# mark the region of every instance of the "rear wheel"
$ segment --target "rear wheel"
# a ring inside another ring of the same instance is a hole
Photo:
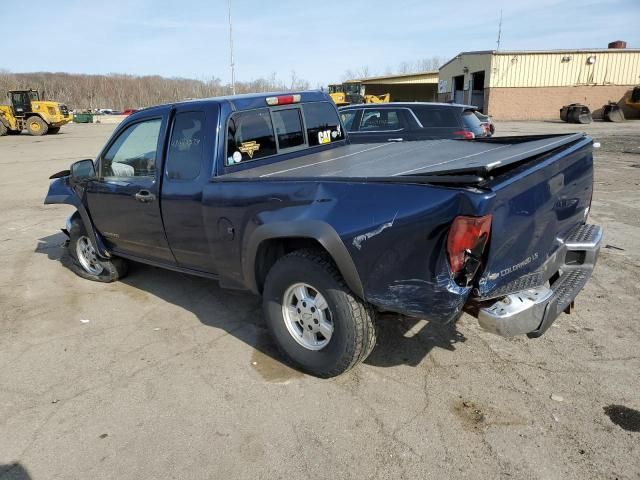
[[[73,218],[69,234],[70,240],[68,246],[69,253],[73,261],[70,267],[76,274],[83,278],[90,280],[107,283],[112,282],[126,275],[127,271],[127,265],[125,260],[118,258],[112,258],[107,260],[101,259],[98,255],[94,245],[87,233],[83,223],[80,218]]]
[[[33,136],[41,136],[47,133],[48,127],[47,123],[41,118],[37,116],[32,116],[27,119],[26,123],[29,134]]]
[[[59,133],[60,129],[60,127],[49,127],[48,130],[48,134],[55,134]]]
[[[294,364],[310,374],[326,378],[336,376],[345,372],[363,360],[371,353],[376,341],[374,313],[370,305],[356,297],[348,288],[336,267],[328,256],[319,251],[299,250],[282,257],[269,271],[263,293],[263,305],[267,324],[281,352]]]

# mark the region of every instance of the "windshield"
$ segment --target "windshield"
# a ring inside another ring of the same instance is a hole
[[[487,115],[485,115],[478,111],[474,111],[474,113],[478,119],[482,122],[489,122],[489,116]]]
[[[345,93],[350,94],[356,94],[354,95],[360,94],[360,84],[358,83],[348,83],[344,84],[344,89]]]
[[[483,128],[479,119],[472,110],[468,110],[463,113],[463,120],[466,128],[475,133],[483,131]]]

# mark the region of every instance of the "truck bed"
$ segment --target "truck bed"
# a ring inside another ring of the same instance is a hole
[[[321,177],[360,179],[390,178],[407,176],[464,175],[462,174],[485,176],[493,170],[513,164],[530,157],[543,154],[583,138],[583,132],[573,134],[513,137],[501,137],[471,141],[461,140],[430,140],[410,142],[393,142],[374,144],[354,144],[267,164],[258,165],[225,175],[217,180],[278,179],[286,178],[307,179],[315,179]]]

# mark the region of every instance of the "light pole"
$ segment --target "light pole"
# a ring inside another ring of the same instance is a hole
[[[231,0],[228,0],[228,10],[229,30],[230,52],[231,83],[232,93],[234,95],[236,94],[235,83],[235,69],[234,65],[233,42],[232,28],[231,7]]]
[[[496,51],[499,51],[500,47],[501,39],[501,35],[502,17],[502,8],[500,11],[499,30],[498,29],[497,46]]]

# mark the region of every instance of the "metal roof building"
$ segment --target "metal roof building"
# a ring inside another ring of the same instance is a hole
[[[364,86],[366,94],[382,95],[390,92],[392,101],[437,101],[438,95],[437,91],[438,79],[438,71],[427,71],[422,72],[371,77],[349,80],[344,83],[360,83]]]
[[[611,101],[624,105],[623,99],[630,93],[634,85],[640,84],[640,49],[610,48],[602,49],[534,51],[486,51],[462,52],[439,69],[438,100],[474,104],[497,119],[557,119],[559,109],[564,105],[572,103],[586,104],[597,117],[603,105]],[[635,111],[626,110],[627,116],[637,115]]]

